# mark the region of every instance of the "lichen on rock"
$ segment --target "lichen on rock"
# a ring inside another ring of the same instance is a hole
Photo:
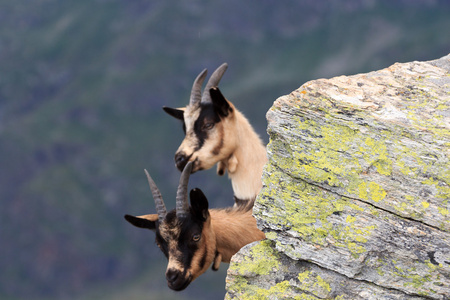
[[[255,203],[254,212],[259,228],[266,233],[267,240],[243,248],[232,260],[227,279],[227,299],[256,299],[271,295],[270,299],[421,299],[450,299],[450,55],[434,61],[398,64],[370,73],[316,80],[306,83],[290,94],[279,98],[267,114],[270,142],[267,148],[269,160],[263,174],[263,188]]]

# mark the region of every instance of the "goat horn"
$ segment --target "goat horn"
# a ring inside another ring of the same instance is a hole
[[[211,102],[210,89],[214,87],[217,87],[222,77],[228,66],[227,63],[223,63],[222,65],[217,68],[211,76],[207,83],[202,96],[201,102],[204,103],[209,103]]]
[[[188,185],[189,177],[192,171],[192,168],[193,162],[189,162],[185,167],[181,175],[179,184],[176,197],[176,214],[178,218],[181,218],[186,217],[189,211],[188,196]]]
[[[166,215],[166,208],[164,203],[160,192],[155,183],[147,171],[148,170],[144,170],[146,174],[153,198],[155,202],[156,210],[158,215],[158,219],[160,223],[163,221]]]
[[[194,82],[192,88],[191,92],[190,101],[189,105],[194,106],[198,104],[201,100],[201,91],[202,85],[207,73],[207,69],[204,69],[197,77]]]

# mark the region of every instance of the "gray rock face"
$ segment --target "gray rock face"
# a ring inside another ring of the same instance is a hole
[[[254,207],[254,214],[260,229],[266,233],[267,240],[248,245],[234,256],[228,272],[226,299],[282,298],[309,299],[450,299],[450,59],[449,55],[436,61],[398,64],[376,72],[308,82],[290,94],[279,98],[267,114],[270,142],[267,148],[269,160],[263,175],[263,188]]]

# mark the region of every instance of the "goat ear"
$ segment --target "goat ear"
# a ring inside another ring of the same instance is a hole
[[[124,217],[128,222],[137,227],[142,228],[151,229],[149,230],[155,231],[156,229],[156,222],[158,219],[158,215],[156,214],[144,215],[136,217],[127,214]]]
[[[214,105],[215,110],[219,115],[224,117],[228,116],[228,114],[232,112],[232,109],[230,105],[219,89],[218,87],[214,87],[210,89],[210,93],[212,102]]]
[[[163,105],[163,110],[170,115],[175,118],[183,121],[184,119],[184,109],[172,108],[164,106]]]
[[[190,192],[191,212],[195,217],[203,222],[206,221],[209,216],[208,205],[209,207],[208,201],[206,197],[200,189],[196,188],[195,188],[190,191]]]

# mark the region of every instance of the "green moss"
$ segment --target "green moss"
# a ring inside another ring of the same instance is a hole
[[[355,202],[345,197],[341,197],[324,189],[287,177],[272,165],[267,165],[265,171],[272,175],[264,178],[265,185],[258,200],[261,204],[270,205],[271,212],[270,217],[264,213],[264,219],[272,224],[291,229],[297,232],[303,241],[320,246],[327,246],[331,238],[335,247],[346,248],[356,257],[365,252],[364,244],[375,229],[375,226],[368,226],[358,222],[358,214],[365,210]],[[336,213],[344,213],[345,223],[329,222],[328,218]],[[300,258],[298,253],[292,253],[289,245],[278,245],[291,254]]]
[[[288,281],[283,281],[273,286],[269,289],[268,290],[264,289],[258,289],[254,295],[254,299],[260,299],[279,298],[277,297],[285,298],[286,294],[285,294],[290,285]]]
[[[429,260],[425,261],[423,265],[420,266],[420,268],[426,267],[429,270],[423,270],[422,268],[422,273],[418,275],[418,271],[416,267],[405,269],[400,266],[401,262],[396,261],[392,259],[392,263],[395,270],[393,273],[399,277],[405,278],[405,282],[402,284],[406,287],[412,287],[417,290],[420,295],[428,295],[433,292],[430,288],[430,283],[440,285],[443,283],[440,279],[438,268],[442,268],[442,265],[436,265],[432,264]]]
[[[236,271],[240,274],[248,274],[248,273],[260,275],[266,275],[279,267],[279,255],[271,246],[273,242],[266,240],[261,241],[251,248],[249,257],[245,257],[240,263],[231,265],[229,269]]]
[[[277,234],[274,232],[269,232],[265,233],[266,238],[273,241],[274,240],[277,238]]]
[[[370,137],[365,138],[363,146],[359,146],[359,150],[363,155],[364,160],[374,166],[379,174],[387,176],[391,175],[392,171],[392,163],[389,157],[387,148],[386,143],[386,135],[379,142]],[[393,135],[390,132],[384,131],[384,134],[389,136]]]
[[[294,175],[309,181],[326,184],[330,186],[341,187],[346,187],[343,183],[342,177],[352,180],[347,185],[347,190],[352,194],[356,194],[364,200],[381,201],[385,195],[382,188],[379,184],[364,181],[359,178],[359,174],[363,173],[368,166],[374,166],[378,173],[387,176],[391,175],[393,166],[387,154],[388,152],[385,139],[390,133],[385,131],[378,141],[361,134],[352,123],[344,125],[338,123],[328,124],[318,124],[314,121],[294,116],[298,130],[306,132],[312,137],[320,136],[320,139],[315,139],[316,144],[314,148],[305,149],[304,141],[297,139],[291,139],[284,141],[273,139],[267,148],[274,149],[288,149],[289,155],[284,158],[277,156],[275,160],[277,165]],[[355,149],[353,145],[359,145]],[[350,153],[354,155],[345,155]]]
[[[257,288],[257,287],[249,285],[248,281],[244,278],[240,276],[234,276],[232,280],[228,283],[227,289],[229,293],[234,293],[238,294],[241,299],[245,299],[242,297],[244,293],[247,294],[251,293],[251,291]]]
[[[262,191],[258,200],[261,204],[267,203],[269,206],[273,199],[280,199],[279,205],[271,206],[276,210],[280,210],[280,214],[272,214],[274,219],[271,220],[281,225],[295,229],[300,226],[316,222],[319,219],[323,219],[337,211],[342,211],[348,202],[335,195],[324,190],[318,187],[313,186],[301,181],[295,181],[288,178],[280,177],[282,174],[275,169],[272,165],[266,166],[266,172],[272,175],[264,178],[266,187]]]
[[[301,242],[320,249],[324,247],[342,247],[336,251],[351,254],[354,259],[367,252],[366,244],[377,227],[369,225],[362,215],[369,214],[389,220],[386,210],[405,217],[440,224],[441,228],[449,228],[450,168],[441,146],[448,146],[442,124],[443,118],[438,114],[433,125],[417,111],[431,106],[428,99],[416,99],[425,96],[426,92],[405,90],[405,96],[412,112],[407,116],[414,127],[404,128],[395,123],[380,123],[376,118],[368,120],[368,124],[360,125],[331,113],[342,109],[323,104],[314,112],[321,115],[304,114],[303,103],[290,103],[298,106],[289,125],[282,128],[272,128],[268,151],[273,154],[265,172],[271,176],[264,177],[264,187],[259,198],[263,207],[270,207],[270,214],[258,215],[272,225],[295,233]],[[383,262],[365,261],[366,265],[381,276],[387,273],[395,274],[406,285],[414,287],[417,293],[428,294],[430,282],[440,284],[438,267],[430,263],[416,262],[411,269],[402,263],[383,258]],[[298,275],[302,291],[312,289],[327,292],[330,285],[309,270]],[[277,246],[292,257],[300,257],[293,245],[285,245],[277,241]],[[409,183],[418,189],[398,189],[393,177]],[[420,183],[429,194],[427,198],[419,197]],[[438,148],[428,142],[434,138],[440,143]],[[372,206],[366,206],[361,202],[369,202]],[[428,273],[422,268],[429,268],[429,275],[422,275]],[[268,238],[277,239],[275,233]],[[324,287],[318,287],[320,281]],[[356,107],[354,114],[359,113]],[[363,117],[368,118],[365,111]]]
[[[424,148],[423,139],[417,132],[389,123],[378,124],[376,120],[369,120],[369,126],[362,126],[351,121],[345,121],[333,114],[335,107],[321,106],[320,117],[304,114],[304,107],[293,101],[292,105],[298,105],[298,111],[290,116],[295,127],[285,126],[282,131],[270,129],[271,141],[268,147],[269,153],[279,153],[271,158],[274,164],[293,177],[325,187],[342,195],[368,202],[403,216],[434,223],[433,225],[448,228],[450,221],[446,217],[448,213],[447,204],[429,200],[426,204],[417,203],[419,198],[415,195],[402,195],[404,191],[397,189],[392,193],[392,176],[407,177],[421,182],[427,190],[431,191],[431,199],[450,199],[450,170],[447,159],[442,155],[442,150],[428,146]],[[318,216],[318,209],[325,213],[327,205],[317,205],[318,201],[314,200],[313,211],[299,222],[314,223],[314,215]],[[416,103],[412,100],[411,105],[429,107],[428,101],[423,99]],[[430,131],[440,140],[446,140],[434,131]],[[443,218],[436,217],[437,209]],[[301,186],[296,186],[297,191],[304,188]],[[279,197],[285,197],[288,192]],[[409,89],[406,93],[412,93]],[[375,171],[377,175],[371,175]],[[324,202],[330,202],[329,198]]]
[[[228,288],[229,291],[237,292],[237,296],[242,300],[255,300],[278,299],[283,299],[306,300],[315,300],[320,298],[310,295],[302,293],[294,292],[292,290],[291,284],[287,281],[283,281],[274,285],[268,289],[260,288],[259,287],[250,285],[246,282],[240,281],[240,289],[238,290]]]
[[[349,223],[353,223],[356,219],[356,218],[350,215],[348,215],[346,219],[346,222]]]
[[[331,291],[331,287],[329,283],[323,279],[320,275],[316,274],[313,271],[307,270],[298,274],[299,285],[300,289],[314,295],[316,295],[321,298],[327,298]]]
[[[357,188],[359,198],[365,200],[371,200],[375,202],[378,202],[382,200],[386,197],[386,193],[384,189],[378,184],[374,182],[370,182],[360,181]],[[352,189],[349,190],[352,191]]]
[[[444,216],[448,216],[449,214],[449,210],[445,208],[438,207],[438,209],[439,213],[443,215]]]
[[[299,285],[294,285],[290,282],[286,280],[280,282],[267,289],[254,285],[249,284],[247,280],[242,277],[234,278],[230,285],[228,287],[228,291],[234,294],[241,299],[262,299],[286,299],[307,300],[329,298],[331,291],[330,284],[324,280],[321,276],[310,271],[306,271],[298,275]],[[342,299],[340,296],[333,299]]]
[[[318,275],[316,277],[316,285],[322,289],[328,291],[326,292],[331,292],[331,288],[329,284],[329,283],[324,280]]]

